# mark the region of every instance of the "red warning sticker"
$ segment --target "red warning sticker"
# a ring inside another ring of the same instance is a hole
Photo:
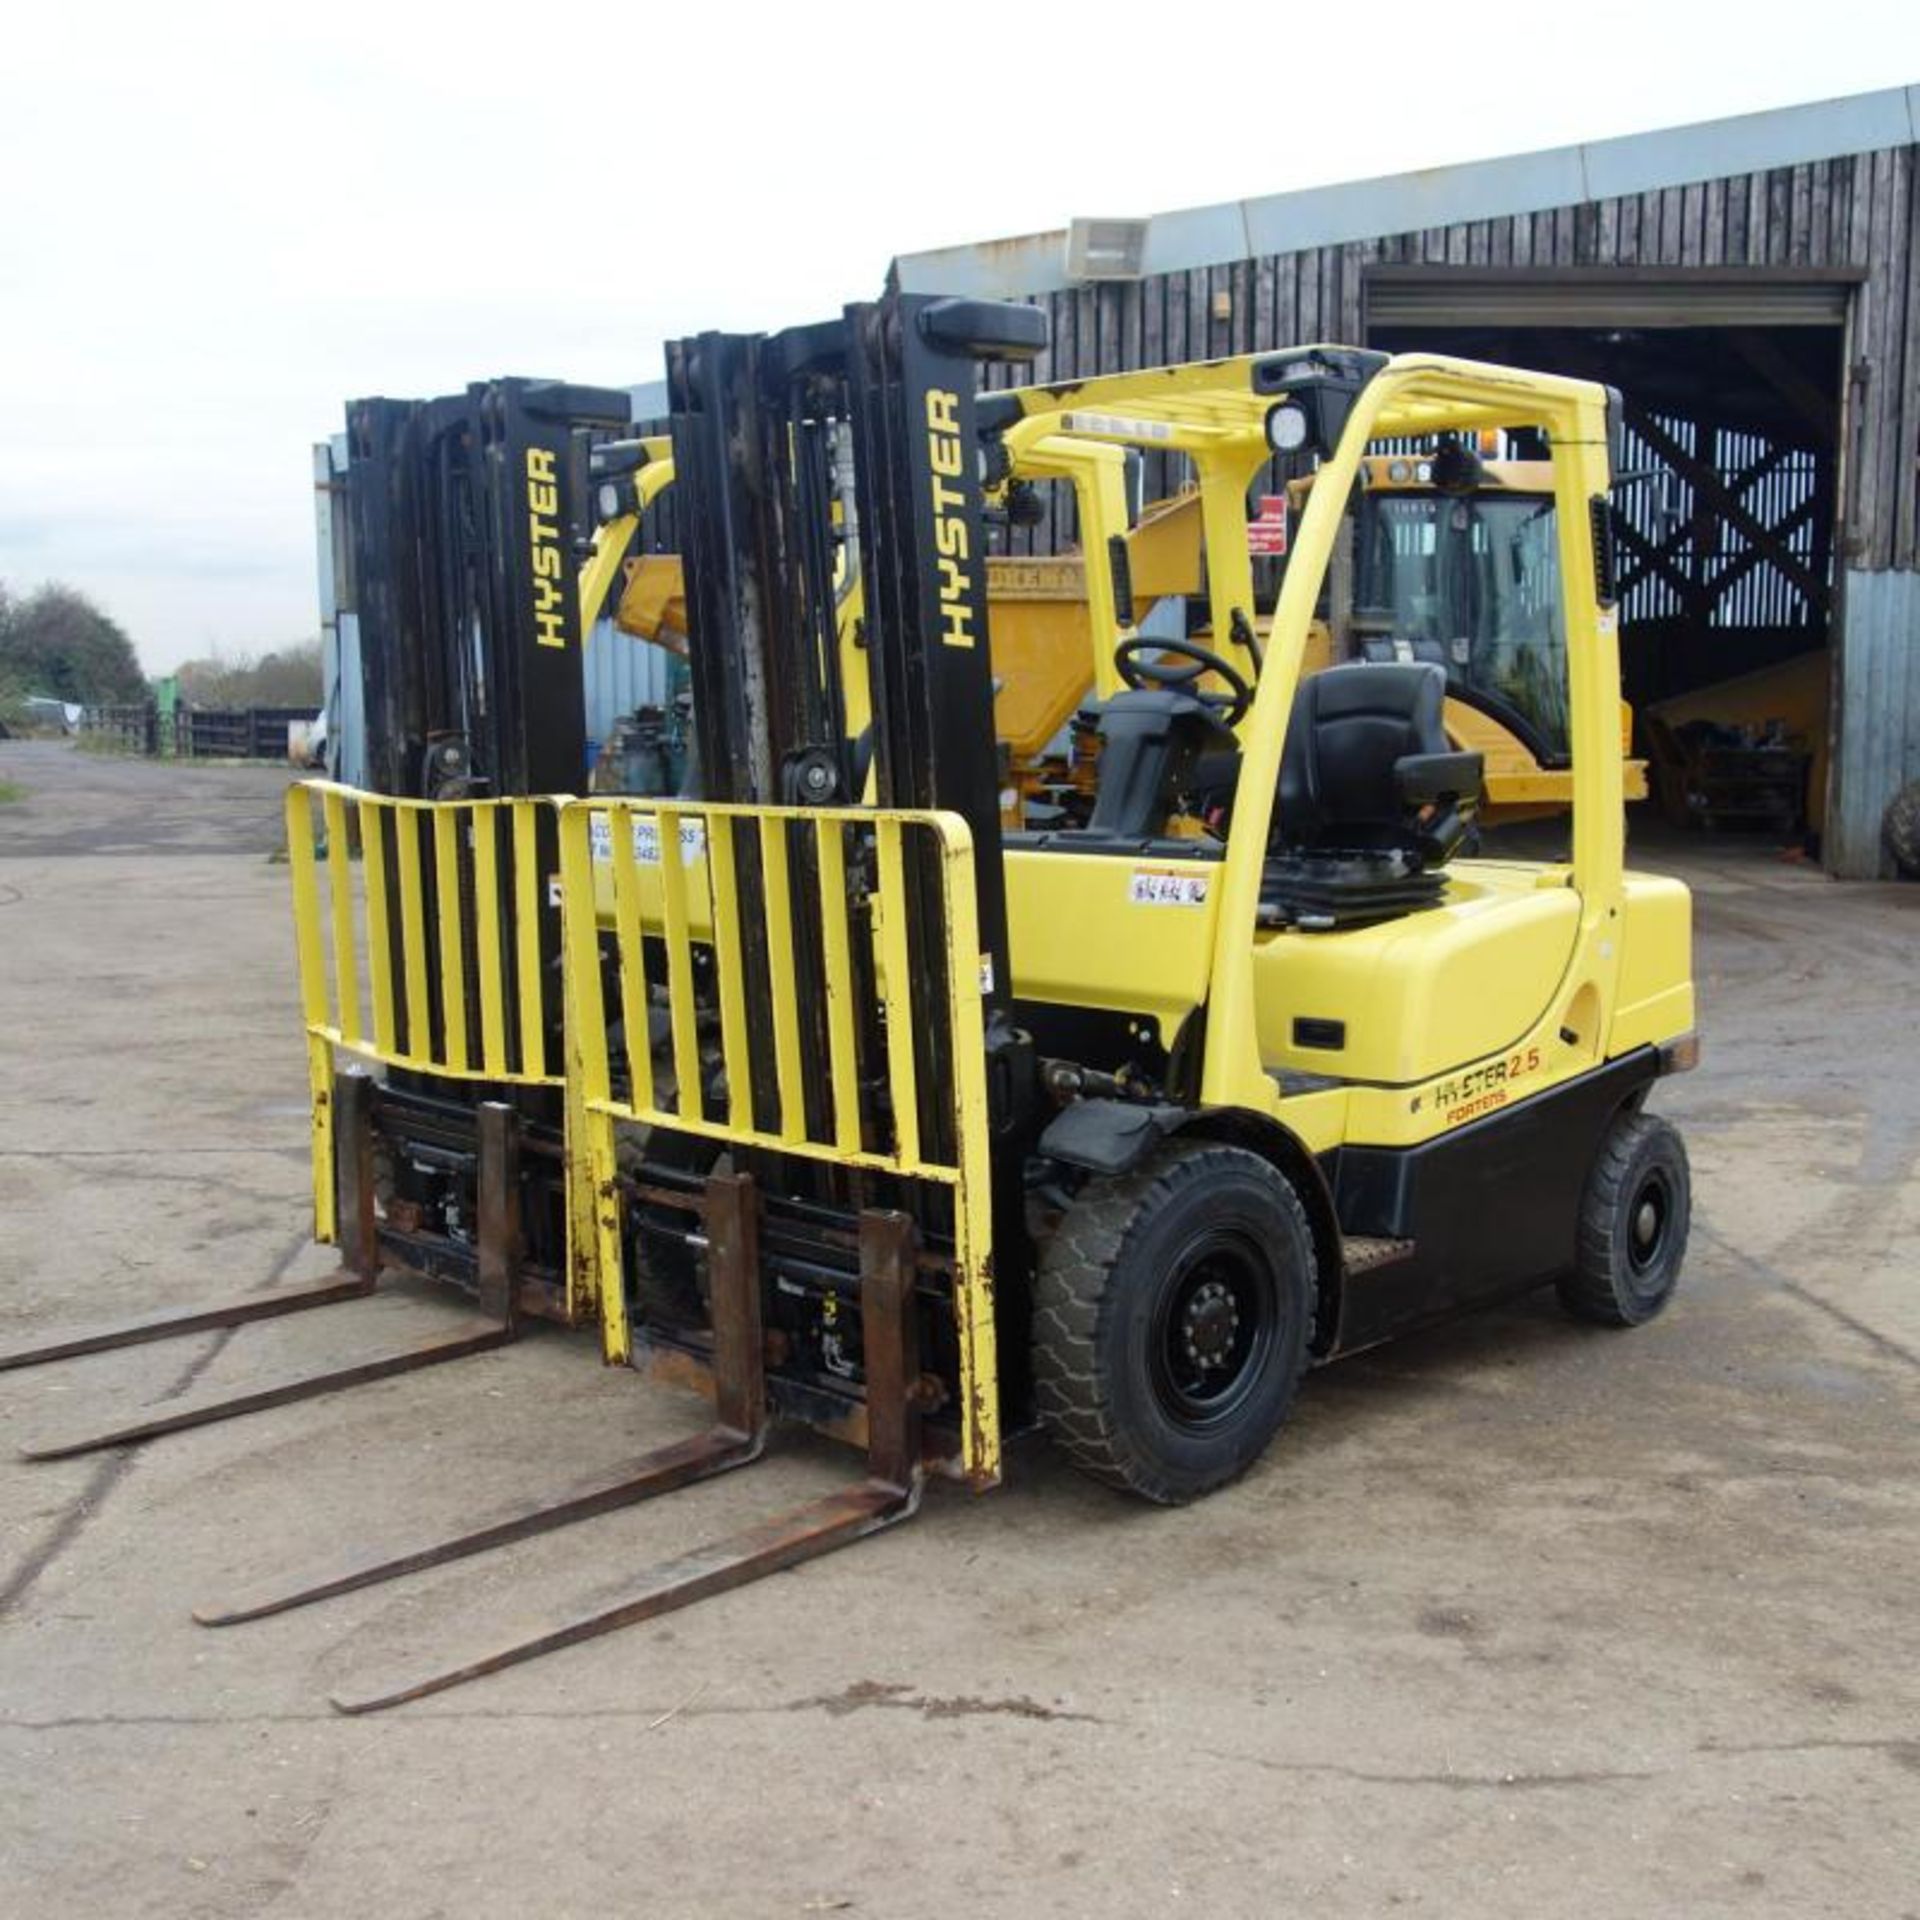
[[[1256,517],[1248,524],[1248,544],[1250,556],[1279,556],[1287,553],[1289,523],[1287,498],[1284,494],[1260,495]]]

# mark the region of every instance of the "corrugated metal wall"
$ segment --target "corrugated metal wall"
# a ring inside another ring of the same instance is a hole
[[[345,532],[344,481],[346,450],[344,435],[312,447],[315,500],[317,582],[321,629],[323,705],[327,725],[326,772],[332,778],[356,787],[366,781],[366,731],[357,614],[341,606]]]
[[[670,657],[662,648],[619,631],[606,619],[594,626],[583,654],[588,739],[597,746],[605,743],[612,722],[641,705],[664,703]]]
[[[1844,577],[1845,642],[1833,735],[1838,747],[1836,777],[1827,814],[1826,864],[1842,878],[1871,878],[1886,870],[1880,836],[1884,807],[1903,784],[1920,779],[1920,573],[1912,571],[1847,571]]]
[[[329,777],[351,786],[363,787],[367,784],[366,726],[357,614],[340,613],[326,633],[323,645],[323,679],[327,730],[326,770]]]

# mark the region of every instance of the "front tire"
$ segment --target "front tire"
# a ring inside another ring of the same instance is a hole
[[[1175,1141],[1126,1176],[1091,1180],[1078,1194],[1045,1246],[1036,1285],[1033,1353],[1036,1401],[1042,1422],[1077,1467],[1096,1479],[1165,1505],[1192,1501],[1240,1475],[1263,1453],[1291,1407],[1311,1346],[1317,1285],[1313,1241],[1305,1210],[1290,1184],[1265,1160],[1245,1149],[1201,1141]]]
[[[1665,1120],[1640,1112],[1617,1116],[1604,1138],[1589,1175],[1581,1207],[1574,1269],[1559,1282],[1561,1304],[1575,1317],[1611,1327],[1635,1327],[1652,1319],[1665,1307],[1676,1286],[1685,1255],[1690,1226],[1690,1165],[1680,1133]]]

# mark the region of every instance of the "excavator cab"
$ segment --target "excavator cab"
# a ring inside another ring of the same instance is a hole
[[[1477,445],[1456,439],[1365,456],[1353,512],[1353,595],[1346,625],[1348,657],[1370,660],[1423,660],[1440,666],[1448,679],[1449,730],[1460,746],[1481,752],[1487,764],[1489,819],[1509,822],[1563,809],[1571,799],[1569,686],[1551,459],[1499,457],[1504,437],[1488,432]],[[1632,712],[1622,701],[1619,718],[1625,799],[1638,800],[1647,794],[1645,762],[1631,757]]]
[[[1451,690],[1509,727],[1543,765],[1564,765],[1570,749],[1566,653],[1551,489],[1529,491],[1513,482],[1493,487],[1494,471],[1475,462],[1475,479],[1463,486],[1419,492],[1369,484],[1367,510],[1356,514],[1352,630],[1358,657],[1369,660],[1422,660],[1440,666]],[[1370,461],[1364,471],[1406,469],[1415,462]]]

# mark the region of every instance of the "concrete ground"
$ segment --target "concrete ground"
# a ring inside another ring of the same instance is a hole
[[[0,1909],[24,1916],[174,1916],[1019,1915],[1908,1915],[1920,1912],[1920,1265],[1920,888],[1841,887],[1736,843],[1662,853],[1696,888],[1705,1067],[1657,1096],[1692,1143],[1699,1209],[1684,1293],[1662,1322],[1629,1336],[1577,1329],[1541,1296],[1316,1375],[1285,1439],[1244,1483],[1189,1511],[1151,1512],[1092,1488],[1034,1447],[991,1499],[935,1492],[915,1526],[797,1572],[378,1719],[337,1718],[328,1689],[567,1608],[627,1571],[844,1475],[845,1459],[801,1437],[753,1473],[435,1574],[221,1634],[192,1625],[189,1608],[336,1546],[436,1526],[698,1427],[694,1403],[597,1366],[586,1341],[561,1337],[109,1456],[0,1469]],[[30,790],[0,813],[0,1339],[328,1269],[308,1242],[303,1084],[273,770],[149,767],[16,742],[0,746],[0,776]],[[434,1322],[435,1303],[402,1298],[0,1378],[0,1443]]]

